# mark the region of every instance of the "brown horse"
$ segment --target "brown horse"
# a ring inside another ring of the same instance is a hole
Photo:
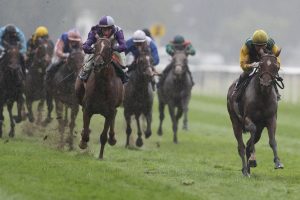
[[[22,69],[22,57],[20,51],[20,44],[18,43],[12,45],[5,42],[4,44],[5,48],[5,52],[1,59],[0,64],[0,137],[2,137],[2,127],[4,118],[3,114],[3,110],[4,104],[7,104],[7,108],[9,113],[10,123],[11,128],[9,134],[10,137],[14,137],[15,133],[15,122],[19,123],[22,119],[21,113],[24,101],[22,94],[23,94],[24,85],[24,81]],[[12,111],[13,105],[16,100],[17,104],[18,116],[13,116]]]
[[[128,82],[125,87],[125,92],[123,105],[124,107],[124,114],[126,121],[127,126],[126,130],[127,138],[126,143],[126,147],[130,146],[129,145],[129,138],[132,131],[131,126],[131,116],[134,115],[137,123],[138,137],[136,141],[136,145],[140,148],[143,144],[142,135],[142,131],[140,125],[140,121],[139,119],[142,114],[146,117],[147,127],[145,133],[145,137],[148,138],[152,135],[151,126],[152,118],[153,96],[153,92],[151,82],[153,76],[151,54],[149,50],[140,49],[139,52],[139,57],[136,59],[134,68],[130,74],[130,78]]]
[[[117,76],[112,63],[112,44],[110,40],[102,38],[98,38],[95,44],[95,52],[93,64],[94,68],[90,76],[85,85],[83,83],[80,79],[77,78],[75,86],[76,94],[78,98],[79,102],[82,106],[83,110],[83,121],[84,125],[82,133],[82,138],[79,147],[83,149],[87,148],[87,143],[89,140],[90,129],[89,128],[91,118],[93,114],[100,114],[105,117],[105,122],[103,130],[100,137],[101,147],[99,157],[101,159],[103,159],[103,154],[105,145],[108,139],[109,145],[115,145],[116,143],[115,134],[114,130],[115,118],[117,111],[117,107],[122,103],[123,93],[123,86],[121,80]],[[109,139],[107,135],[109,129]]]
[[[250,81],[241,98],[238,106],[235,97],[233,94],[235,83],[230,86],[227,97],[227,106],[233,128],[234,134],[238,143],[238,151],[242,161],[242,172],[244,176],[250,176],[250,167],[256,167],[257,165],[255,155],[255,145],[259,140],[265,126],[268,130],[269,144],[273,151],[274,157],[275,169],[283,168],[283,164],[281,163],[277,153],[277,144],[275,138],[277,114],[277,96],[273,85],[277,77],[279,69],[276,56],[272,54],[265,54],[264,52],[260,52],[261,56],[260,64],[257,70],[259,70]],[[250,132],[251,136],[247,143],[246,152],[245,151],[245,145],[243,141],[242,132]],[[246,161],[245,158],[245,153],[246,155]]]
[[[73,139],[74,135],[73,134],[75,125],[75,121],[79,110],[79,105],[77,99],[75,95],[75,91],[74,86],[77,75],[83,63],[84,55],[80,46],[72,49],[69,56],[66,61],[58,70],[55,74],[49,86],[47,84],[47,96],[46,94],[48,109],[48,116],[51,116],[51,112],[53,107],[52,102],[52,97],[54,98],[57,117],[58,122],[59,126],[59,131],[61,136],[60,141],[60,147],[63,148],[64,144],[64,129],[66,124],[63,118],[63,114],[64,108],[66,109],[71,108],[71,120],[69,124],[69,135],[66,140],[69,145],[69,149],[72,150],[73,148]]]
[[[178,142],[177,138],[178,122],[183,113],[184,115],[184,127],[187,127],[187,118],[188,106],[191,96],[191,92],[193,84],[191,78],[188,73],[188,64],[187,55],[185,50],[176,50],[171,63],[172,67],[165,80],[162,85],[158,88],[158,96],[159,104],[160,122],[158,131],[158,135],[162,135],[162,125],[164,118],[164,108],[167,103],[170,115],[172,121],[173,137],[173,142],[176,143]],[[174,112],[177,107],[177,113]]]
[[[40,100],[38,106],[37,125],[41,122],[42,115],[42,111],[44,104],[45,98],[45,94],[44,81],[45,71],[49,64],[50,64],[53,53],[53,47],[52,42],[48,39],[39,39],[37,45],[31,66],[29,66],[28,72],[26,76],[25,86],[25,90],[26,102],[28,113],[28,118],[30,122],[34,122],[34,118],[32,110],[32,103],[35,101]]]

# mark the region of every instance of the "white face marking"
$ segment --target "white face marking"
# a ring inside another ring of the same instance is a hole
[[[104,41],[102,41],[101,44],[100,54],[101,54],[104,48]]]
[[[267,65],[270,66],[272,62],[271,63],[270,59],[267,60]]]

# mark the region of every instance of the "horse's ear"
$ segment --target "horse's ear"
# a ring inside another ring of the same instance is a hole
[[[277,57],[280,55],[282,48],[280,48],[275,54],[276,58]]]

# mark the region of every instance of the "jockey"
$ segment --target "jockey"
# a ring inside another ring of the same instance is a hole
[[[78,30],[74,29],[72,29],[67,32],[63,33],[59,39],[57,41],[55,45],[54,52],[54,56],[52,60],[52,62],[46,70],[46,81],[49,81],[53,76],[61,65],[65,63],[70,54],[72,49],[74,48],[81,47],[82,45],[82,39],[80,34]]]
[[[149,29],[147,28],[145,28],[142,30],[146,35],[146,36],[150,37],[153,41],[153,38]]]
[[[151,53],[153,61],[153,66],[155,66],[159,64],[159,57],[157,47],[153,40],[149,37],[141,30],[136,30],[138,31],[135,31],[132,38],[126,41],[126,44],[127,48],[125,52],[127,55],[130,51],[132,53],[134,57],[134,63],[127,67],[129,71],[133,69],[135,66],[135,60],[138,58],[139,54],[137,47],[140,46],[141,46],[145,47],[149,49]],[[154,67],[153,70],[153,71],[157,73]]]
[[[191,42],[185,40],[183,36],[179,35],[176,35],[173,40],[168,44],[166,46],[166,52],[171,56],[173,56],[176,50],[186,50],[186,52],[189,56],[190,55],[194,56],[196,52],[194,48],[191,43]],[[162,85],[169,72],[172,68],[172,64],[171,63],[163,70],[162,75],[160,79],[160,85]],[[194,82],[190,71],[188,67],[187,70],[189,74],[193,85],[194,85]]]
[[[121,79],[123,83],[128,82],[128,78],[126,73],[121,69],[126,67],[125,55],[124,51],[126,50],[126,45],[124,37],[123,30],[119,27],[115,25],[114,19],[110,16],[102,16],[98,24],[92,27],[89,33],[86,41],[83,45],[83,49],[86,54],[85,60],[91,60],[91,61],[85,63],[78,77],[85,82],[87,80],[92,69],[92,60],[94,59],[89,59],[94,56],[95,51],[92,45],[96,43],[98,35],[101,38],[112,38],[114,43],[113,48],[113,54],[118,57],[119,63],[113,60],[113,65],[115,69],[116,73]]]
[[[38,46],[38,40],[41,39],[46,39],[50,41],[51,48],[53,49],[54,47],[53,41],[49,39],[49,38],[48,30],[47,28],[43,26],[38,26],[40,27],[37,27],[34,33],[31,38],[27,41],[27,56],[28,58],[27,63],[27,67],[31,66],[31,63],[33,59],[35,51]]]
[[[19,42],[20,43],[20,47],[21,59],[22,70],[25,75],[25,69],[26,51],[26,45],[25,36],[24,34],[19,28],[12,24],[9,24],[5,26],[0,28],[0,59],[2,58],[5,52],[5,43],[7,43],[10,45],[14,45]]]
[[[245,43],[242,47],[240,51],[240,67],[242,68],[243,72],[240,76],[238,82],[237,82],[234,90],[233,95],[237,93],[236,91],[237,91],[242,82],[244,82],[249,76],[253,70],[253,69],[258,67],[259,65],[260,56],[259,52],[261,49],[271,51],[275,56],[280,50],[280,48],[276,45],[274,40],[268,36],[268,34],[263,30],[257,30],[253,33],[252,37],[247,39]],[[275,84],[275,88],[277,95],[279,101],[280,97],[280,96],[277,88]],[[278,66],[280,66],[280,58],[278,57],[277,56]]]

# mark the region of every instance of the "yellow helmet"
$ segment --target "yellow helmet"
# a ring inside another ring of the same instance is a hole
[[[266,44],[268,40],[268,36],[266,32],[265,31],[260,29],[261,30],[256,30],[253,34],[252,38],[253,44],[261,45]]]
[[[48,29],[47,28],[43,26],[39,26],[35,31],[35,36],[38,37],[42,37],[48,35]]]

